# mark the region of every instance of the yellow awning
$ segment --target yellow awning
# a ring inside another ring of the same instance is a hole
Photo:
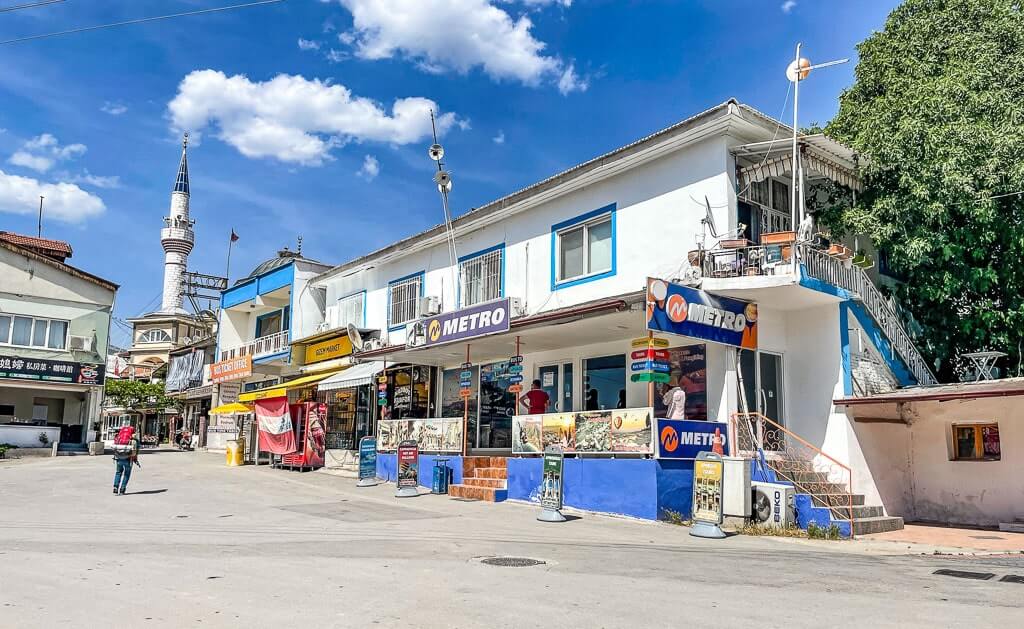
[[[294,379],[272,388],[244,393],[239,396],[239,400],[243,402],[249,402],[253,401],[287,396],[288,390],[310,385],[318,382],[340,371],[340,369],[336,369]]]
[[[210,415],[226,415],[238,413],[249,413],[253,411],[247,406],[238,402],[221,405],[210,410]]]

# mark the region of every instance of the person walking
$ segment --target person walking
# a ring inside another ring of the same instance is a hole
[[[130,426],[120,428],[113,447],[115,464],[115,472],[113,480],[113,495],[124,495],[132,472],[132,465],[136,463],[139,449],[139,442],[135,435],[135,428]]]

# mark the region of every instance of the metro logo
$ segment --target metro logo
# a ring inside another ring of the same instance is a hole
[[[428,335],[431,341],[437,341],[440,336],[441,332],[441,325],[440,321],[435,319],[436,320],[431,321],[428,327]]]
[[[684,298],[678,294],[672,294],[667,299],[665,307],[666,313],[671,320],[676,323],[681,323],[687,319],[688,313],[688,305]]]
[[[679,440],[677,431],[672,426],[666,426],[661,430],[660,437],[660,441],[665,451],[670,453],[675,451],[679,445]]]

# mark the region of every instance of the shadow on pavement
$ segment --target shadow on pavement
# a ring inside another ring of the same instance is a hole
[[[167,491],[167,489],[156,489],[152,490],[148,490],[132,492],[127,492],[123,495],[143,495],[158,494],[163,493]]]

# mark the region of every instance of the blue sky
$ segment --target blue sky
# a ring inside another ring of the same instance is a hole
[[[430,106],[438,108],[448,160],[455,182],[453,205],[458,214],[733,97],[778,117],[788,88],[783,72],[799,39],[813,62],[855,55],[855,44],[882,26],[895,1],[796,0],[619,1],[603,0],[289,0],[278,4],[0,46],[0,229],[34,234],[39,189],[48,195],[43,235],[72,242],[75,265],[121,284],[116,314],[124,319],[152,308],[163,278],[159,233],[176,170],[183,128],[198,136],[190,149],[192,216],[196,219],[197,245],[190,259],[190,270],[222,274],[231,227],[241,236],[232,256],[233,280],[302,234],[304,255],[337,264],[442,221],[427,150]],[[242,0],[69,0],[49,6],[0,14],[0,40],[146,16],[233,4]],[[838,94],[853,81],[853,64],[817,72],[802,88],[801,122],[826,122],[836,111]]]

